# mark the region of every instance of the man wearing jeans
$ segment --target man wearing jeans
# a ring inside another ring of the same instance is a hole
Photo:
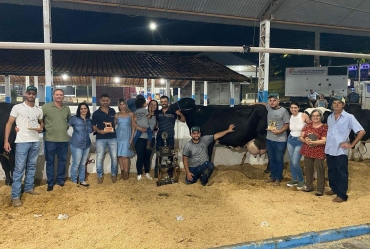
[[[202,185],[206,186],[211,175],[213,173],[214,167],[213,162],[209,161],[208,154],[208,145],[212,142],[222,137],[231,132],[234,132],[234,124],[231,124],[227,130],[217,133],[213,135],[208,135],[201,137],[200,127],[196,126],[192,127],[190,131],[191,140],[186,143],[183,149],[183,158],[184,168],[186,172],[186,176],[185,180],[187,184],[194,184],[199,178]]]
[[[103,160],[106,146],[108,146],[111,162],[111,174],[113,184],[117,181],[117,142],[114,121],[116,113],[114,109],[109,107],[110,103],[109,95],[105,94],[101,94],[100,101],[101,107],[93,113],[92,120],[93,129],[96,135],[96,167],[98,178],[98,184],[103,184]]]
[[[29,194],[36,195],[40,194],[34,191],[34,177],[36,169],[36,164],[39,152],[40,142],[38,133],[42,132],[44,124],[42,120],[43,114],[42,109],[35,105],[35,99],[37,95],[37,88],[33,86],[28,86],[25,95],[26,100],[22,103],[14,106],[11,111],[5,130],[4,148],[6,152],[10,153],[11,147],[8,140],[13,124],[15,121],[19,130],[16,136],[15,168],[14,168],[12,189],[11,196],[13,206],[21,206],[22,204],[21,199],[20,201],[22,180],[25,171],[24,192]]]
[[[363,128],[354,116],[344,111],[345,101],[341,96],[337,99],[333,99],[332,105],[334,112],[327,118],[328,129],[325,150],[328,168],[329,185],[331,190],[326,192],[327,195],[338,195],[332,200],[334,202],[340,203],[348,199],[347,191],[348,189],[348,149],[354,147],[366,133]],[[357,134],[355,140],[351,143],[349,142],[348,137],[352,129],[355,134]]]
[[[284,155],[286,147],[287,135],[286,131],[289,127],[289,121],[290,119],[288,111],[283,107],[279,106],[279,97],[272,95],[268,95],[268,103],[254,103],[257,104],[261,104],[265,105],[268,112],[267,118],[268,126],[267,134],[266,139],[266,145],[271,173],[269,179],[266,180],[267,184],[273,182],[273,186],[279,186],[282,179],[282,175],[284,164]]]
[[[157,112],[157,122],[159,130],[156,137],[156,151],[159,151],[159,147],[164,146],[164,140],[162,137],[163,132],[167,132],[168,136],[166,140],[167,146],[174,148],[175,142],[175,123],[178,118],[181,122],[185,122],[185,118],[183,114],[178,110],[175,112],[169,108],[169,100],[168,96],[161,96],[160,101],[162,108],[161,110]],[[169,168],[167,172],[172,179],[173,173],[173,168]],[[156,167],[159,167],[157,159],[156,161]],[[173,157],[168,158],[172,161]],[[156,174],[155,177],[159,177]],[[157,172],[157,170],[154,171]]]
[[[46,162],[47,184],[47,191],[53,191],[53,188],[56,182],[59,186],[63,187],[65,183],[67,153],[68,151],[68,143],[70,138],[67,132],[68,128],[69,128],[68,121],[71,115],[69,107],[63,104],[64,92],[62,89],[55,89],[53,93],[53,102],[47,103],[42,106],[43,113],[44,117],[43,118],[45,125],[45,156]],[[56,181],[55,182],[54,169],[55,154],[57,157],[58,161]]]

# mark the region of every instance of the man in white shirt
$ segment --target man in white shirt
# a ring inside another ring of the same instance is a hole
[[[9,153],[11,149],[10,144],[8,140],[13,123],[16,122],[16,124],[19,129],[16,136],[15,169],[14,167],[12,190],[11,195],[13,207],[23,206],[20,199],[21,191],[22,179],[25,171],[24,192],[33,195],[39,195],[34,189],[34,177],[36,169],[36,164],[40,146],[39,135],[43,130],[44,125],[42,120],[43,116],[42,109],[35,105],[35,101],[37,94],[37,88],[33,86],[28,86],[24,95],[26,99],[23,103],[15,105],[12,109],[5,129],[4,150]]]
[[[313,91],[313,89],[310,89],[310,91],[308,95],[308,102],[311,108],[313,108],[314,107],[316,103],[317,97],[319,95],[318,93]]]

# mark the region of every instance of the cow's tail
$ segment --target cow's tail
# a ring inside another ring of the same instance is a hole
[[[242,160],[240,164],[240,166],[244,165],[247,154],[247,151],[246,151],[243,156]]]

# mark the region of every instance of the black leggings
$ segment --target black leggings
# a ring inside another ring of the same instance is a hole
[[[136,164],[137,174],[140,175],[142,174],[142,168],[144,167],[145,174],[150,172],[150,167],[152,150],[148,150],[147,147],[147,139],[139,138],[136,143],[135,146],[136,151],[137,155],[137,160]]]

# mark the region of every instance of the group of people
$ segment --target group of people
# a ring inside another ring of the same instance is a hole
[[[314,189],[313,182],[314,168],[316,165],[317,177],[317,181],[316,196],[329,195],[336,195],[333,201],[339,203],[347,201],[348,197],[347,193],[348,187],[348,149],[353,148],[361,139],[366,133],[355,117],[344,110],[345,102],[344,98],[336,98],[332,100],[333,112],[328,117],[326,125],[322,122],[324,118],[323,113],[319,108],[315,109],[308,115],[299,111],[300,105],[296,102],[291,102],[290,107],[291,117],[287,110],[279,105],[279,98],[270,94],[268,98],[268,103],[259,103],[265,105],[268,111],[268,120],[267,141],[266,145],[268,154],[271,176],[265,181],[277,186],[281,184],[284,162],[284,154],[287,146],[290,163],[290,169],[292,178],[286,185],[290,187],[294,186],[306,192],[312,192]],[[325,193],[325,158],[328,169],[328,174],[330,190]],[[306,180],[304,181],[303,173],[300,164],[300,160],[303,155]],[[354,141],[350,142],[348,138],[351,130],[357,135]],[[288,136],[287,132],[288,128],[290,132]]]
[[[143,168],[146,178],[151,179],[150,172],[150,166],[152,151],[155,141],[154,131],[158,129],[156,149],[165,144],[161,134],[167,131],[167,146],[174,146],[174,126],[177,119],[185,123],[185,118],[179,110],[175,112],[169,108],[169,100],[167,96],[162,96],[159,101],[163,109],[159,110],[157,101],[151,99],[146,110],[146,102],[144,98],[137,97],[134,102],[136,109],[133,113],[124,99],[120,99],[118,105],[119,113],[110,107],[110,99],[108,94],[102,94],[99,99],[100,107],[91,115],[89,107],[86,103],[79,103],[75,116],[71,116],[70,108],[63,103],[64,93],[63,89],[54,89],[53,94],[53,102],[44,104],[41,108],[35,105],[35,101],[37,94],[37,88],[33,86],[28,86],[24,94],[25,98],[24,102],[16,105],[12,108],[5,130],[4,148],[7,153],[11,152],[11,146],[8,139],[14,123],[16,123],[16,141],[15,164],[11,194],[12,204],[16,206],[22,206],[21,195],[22,178],[25,173],[24,188],[24,193],[34,195],[40,194],[34,190],[34,179],[40,147],[39,133],[44,132],[44,136],[47,184],[47,191],[52,191],[56,184],[63,187],[65,183],[67,155],[69,145],[72,157],[70,175],[70,181],[85,187],[91,186],[85,181],[86,165],[89,155],[91,143],[90,135],[93,131],[96,136],[96,170],[99,184],[103,183],[104,179],[103,170],[103,157],[107,146],[111,160],[111,178],[113,183],[117,182],[118,164],[121,171],[121,179],[125,180],[129,179],[129,158],[134,156],[134,150],[137,155],[136,167],[137,171],[137,180],[141,180]],[[74,128],[71,138],[68,134],[69,127]],[[54,170],[55,156],[57,157],[57,171]]]
[[[137,97],[134,102],[136,110],[131,111],[127,102],[120,98],[118,105],[119,113],[110,107],[110,98],[106,93],[100,96],[100,107],[91,115],[89,107],[86,103],[79,103],[75,117],[71,115],[69,107],[63,104],[64,94],[63,90],[57,88],[53,93],[53,102],[44,104],[41,109],[35,105],[37,87],[28,86],[25,93],[25,102],[13,106],[5,130],[4,150],[10,152],[11,146],[8,140],[14,121],[17,126],[15,165],[11,195],[13,206],[22,206],[21,195],[22,178],[25,172],[24,192],[33,195],[39,195],[34,189],[34,177],[40,148],[39,133],[45,131],[44,137],[47,180],[47,191],[53,191],[54,185],[64,186],[65,182],[67,154],[69,145],[72,154],[71,181],[85,187],[90,186],[85,180],[86,165],[89,155],[91,143],[90,135],[93,131],[96,136],[96,170],[99,184],[103,183],[103,160],[106,147],[108,147],[111,160],[111,178],[113,183],[117,182],[118,164],[121,171],[121,179],[125,180],[129,179],[129,158],[137,154],[136,168],[137,172],[137,180],[141,181],[143,168],[146,178],[151,179],[150,172],[151,156],[155,142],[157,152],[165,143],[162,134],[167,133],[166,143],[173,148],[175,144],[175,120],[185,121],[185,117],[179,110],[175,111],[169,108],[169,98],[165,96],[160,97],[161,111],[156,100],[151,100],[148,105],[143,97]],[[337,195],[332,201],[341,202],[348,200],[348,149],[354,147],[366,133],[354,116],[344,111],[345,99],[333,99],[334,112],[328,117],[327,124],[322,124],[323,114],[319,109],[313,110],[310,115],[299,112],[299,104],[293,101],[290,106],[291,117],[286,109],[280,106],[278,96],[270,95],[267,103],[255,103],[265,105],[267,109],[268,128],[266,146],[268,154],[271,176],[265,181],[277,186],[281,184],[284,161],[284,154],[287,146],[289,156],[292,179],[286,184],[308,192],[313,191],[313,173],[315,165],[317,172],[317,187],[316,196],[323,196],[325,187],[325,158],[328,166],[329,183],[331,190],[326,192],[327,195]],[[233,131],[235,125],[231,124],[227,130],[211,135],[201,137],[200,127],[195,126],[190,129],[191,140],[186,143],[183,149],[183,161],[186,174],[185,181],[189,184],[195,183],[199,178],[202,185],[206,185],[215,167],[208,157],[207,148],[210,143]],[[304,181],[302,170],[299,163],[302,155],[304,156],[306,181]],[[352,129],[357,135],[351,144],[347,138]],[[55,155],[58,161],[57,172],[54,172]],[[73,128],[72,138],[67,133],[69,127]],[[290,136],[286,134],[290,128]],[[169,169],[169,176],[173,172]]]
[[[309,105],[311,108],[315,107],[319,107],[328,108],[329,104],[327,100],[326,100],[324,95],[313,91],[313,89],[310,89],[310,91],[308,94],[308,101]],[[331,100],[333,96],[334,98],[334,90],[333,90],[331,98]]]

